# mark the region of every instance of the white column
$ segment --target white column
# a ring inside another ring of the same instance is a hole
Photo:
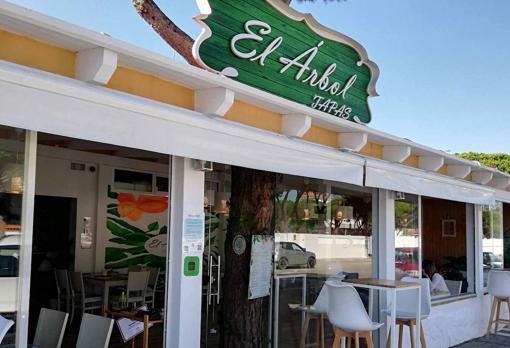
[[[478,279],[475,274],[477,268],[476,257],[477,250],[475,246],[477,244],[476,241],[477,235],[475,226],[476,224],[475,210],[475,205],[466,203],[466,242],[467,248],[466,252],[467,268],[467,272],[468,292],[475,292],[477,287],[476,286],[475,279]]]
[[[27,347],[28,341],[28,328],[30,293],[31,265],[32,250],[33,224],[36,171],[37,132],[27,130],[25,140],[24,179],[23,185],[21,227],[22,227],[19,271],[18,294],[18,310],[16,322],[16,347]]]
[[[474,205],[474,244],[475,274],[476,286],[475,291],[478,296],[483,296],[484,292],[484,287],[483,283],[484,281],[483,258],[483,219],[482,215],[483,207],[482,205]]]
[[[171,176],[171,198],[170,202],[171,208],[170,218],[169,251],[167,273],[167,300],[165,330],[166,347],[196,348],[200,347],[201,319],[202,279],[202,252],[186,253],[183,250],[185,239],[185,227],[186,220],[190,215],[203,216],[204,182],[205,177],[204,172],[193,169],[193,160],[180,157],[172,157]],[[186,276],[184,270],[185,257],[198,257],[198,274],[191,276]]]
[[[379,189],[378,202],[378,244],[379,278],[384,279],[394,279],[395,275],[395,203],[393,191],[387,190]],[[390,296],[385,292],[379,294],[380,309],[389,308]],[[380,347],[386,347],[387,334],[381,334],[379,338]]]

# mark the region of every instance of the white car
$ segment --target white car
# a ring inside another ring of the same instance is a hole
[[[288,267],[298,266],[310,268],[314,268],[316,264],[316,257],[315,253],[308,251],[300,246],[296,243],[292,242],[276,242],[275,259],[277,268],[284,270]]]
[[[19,272],[18,273],[19,264],[20,242],[20,237],[19,233],[13,234],[6,233],[3,237],[0,237],[0,313],[11,313],[16,311],[17,291]]]

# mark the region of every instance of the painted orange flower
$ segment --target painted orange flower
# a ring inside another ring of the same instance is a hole
[[[125,217],[133,221],[138,221],[142,217],[143,213],[155,214],[165,212],[168,208],[168,197],[158,196],[140,195],[137,199],[132,193],[119,193],[117,198],[119,203],[118,206],[118,212],[121,217]]]

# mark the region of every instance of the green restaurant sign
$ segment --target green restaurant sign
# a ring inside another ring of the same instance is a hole
[[[375,86],[379,73],[377,65],[368,59],[365,49],[353,39],[321,25],[310,15],[297,12],[279,0],[197,0],[201,14],[195,18],[202,27],[202,31],[193,48],[193,54],[198,63],[205,68],[281,97],[300,103],[340,118],[360,123],[370,123],[371,113],[367,100],[368,96],[377,96]]]

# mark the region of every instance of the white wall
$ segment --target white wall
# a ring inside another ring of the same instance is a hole
[[[490,309],[490,300],[488,295],[466,299],[446,304],[434,306],[431,313],[430,317],[422,322],[426,338],[428,348],[447,348],[485,335],[487,328]],[[406,328],[404,332],[404,348],[411,348],[409,334],[409,330]],[[503,318],[508,318],[508,311],[505,304],[501,306],[501,314]]]
[[[75,251],[75,270],[85,272],[92,272],[96,270],[102,270],[104,266],[104,253],[106,234],[105,217],[98,217],[98,211],[106,212],[106,198],[99,199],[98,191],[106,191],[108,183],[113,184],[113,167],[156,173],[162,176],[168,176],[168,166],[160,164],[77,151],[61,148],[38,145],[38,151],[36,173],[36,195],[42,195],[62,197],[77,198],[76,236]],[[83,217],[91,217],[91,228],[96,240],[92,249],[80,249],[80,235],[83,230]],[[73,162],[86,164],[86,171],[71,170],[70,166]],[[100,181],[99,172],[110,173]],[[93,172],[88,170],[92,165],[97,169]],[[34,226],[34,234],[38,228]]]
[[[275,233],[275,240],[278,242],[283,241],[294,242],[307,249],[307,250],[315,253],[317,259],[364,258],[368,257],[368,246],[370,241],[370,237],[360,236],[317,234],[295,233]]]

